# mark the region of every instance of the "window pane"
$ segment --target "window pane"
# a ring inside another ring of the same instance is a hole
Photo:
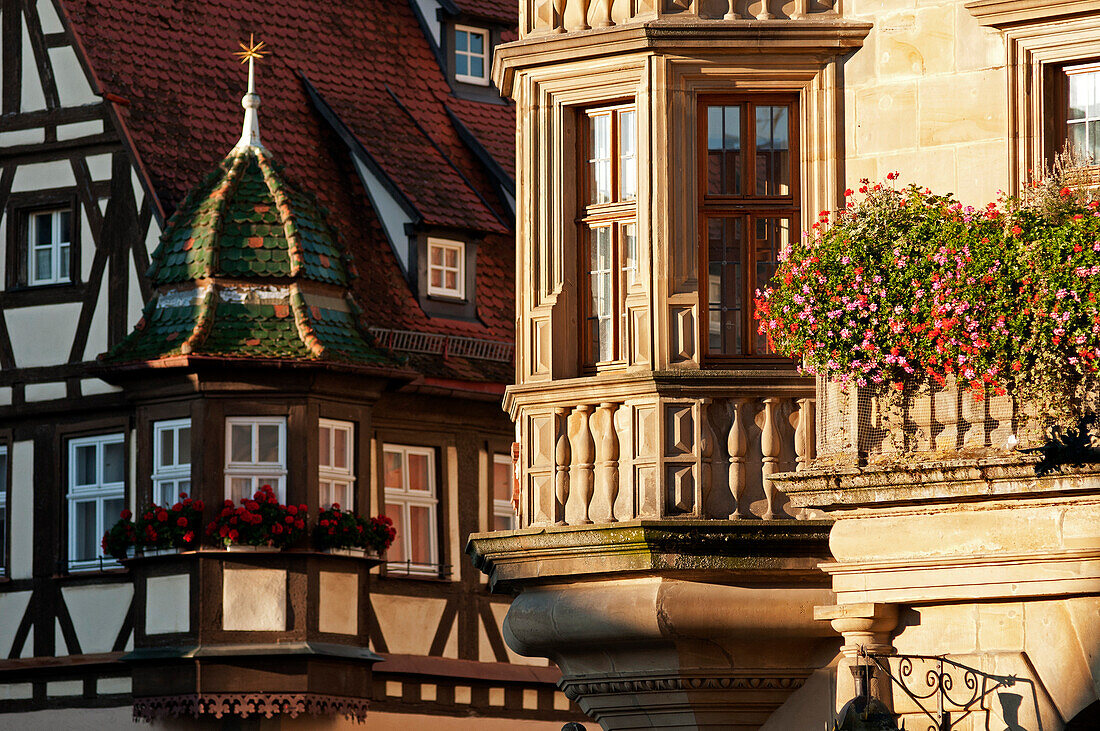
[[[513,519],[510,516],[496,515],[493,520],[493,531],[509,531],[514,529]]]
[[[479,33],[470,33],[469,35],[470,51],[476,54],[483,54],[484,50],[484,36]]]
[[[1087,149],[1090,160],[1094,163],[1100,161],[1100,120],[1088,122],[1088,144]]]
[[[789,149],[788,110],[787,106],[757,106],[756,111],[756,195],[786,195],[790,193],[790,166]]]
[[[465,52],[468,51],[469,33],[462,30],[456,30],[455,43],[456,41],[456,50]]]
[[[115,442],[103,445],[103,478],[105,483],[120,483],[124,481],[125,477],[125,450],[124,443],[120,442]]]
[[[74,559],[78,561],[91,560],[97,558],[96,513],[96,502],[92,501],[74,502],[72,515],[73,525],[73,537],[74,541],[73,552]]]
[[[384,454],[384,488],[404,490],[402,464],[402,453],[393,451],[386,451]]]
[[[455,59],[456,71],[456,75],[463,76],[469,76],[469,57],[461,53],[457,53]]]
[[[332,467],[332,442],[331,438],[333,429],[329,426],[321,425],[319,428],[319,465],[322,467]]]
[[[53,279],[52,264],[52,249],[46,248],[44,249],[35,249],[33,258],[34,266],[34,270],[31,277],[32,281],[48,281]]]
[[[385,514],[392,520],[396,533],[395,539],[387,552],[387,559],[390,561],[406,561],[406,554],[404,547],[407,538],[403,524],[403,513],[401,504],[385,503]]]
[[[433,268],[430,273],[430,286],[437,288],[442,288],[442,269]]]
[[[348,457],[350,437],[350,430],[341,428],[333,429],[333,467],[340,469],[347,469],[349,465]]]
[[[257,425],[258,433],[258,451],[257,462],[276,463],[280,462],[279,455],[279,429],[278,425],[268,424]]]
[[[176,452],[176,464],[181,465],[186,465],[190,464],[191,441],[190,436],[191,429],[189,425],[177,429],[178,439],[178,448]]]
[[[612,278],[614,274],[612,267],[611,228],[606,226],[592,229],[590,260],[590,278],[591,296],[590,307],[591,351],[598,361],[607,361],[613,359],[613,323]]]
[[[443,248],[434,244],[430,251],[430,260],[433,265],[438,266],[442,266],[443,256]]]
[[[75,451],[75,485],[94,485],[97,483],[96,460],[96,449],[95,445],[78,446]]]
[[[742,218],[713,218],[708,221],[708,271],[707,275],[708,311],[708,347],[710,353],[721,355],[742,355],[742,273],[741,266]]]
[[[1086,118],[1094,94],[1093,74],[1070,74],[1069,79],[1069,106],[1067,112],[1067,120],[1077,120]]]
[[[0,505],[0,574],[6,573],[6,551],[7,539],[6,535],[7,529],[7,512],[5,506]]]
[[[351,510],[353,506],[351,491],[349,483],[339,482],[335,482],[331,484],[332,502],[337,503],[347,510]]]
[[[409,482],[409,490],[414,491],[431,492],[428,461],[428,456],[424,454],[409,453],[408,458]]]
[[[433,564],[435,560],[431,553],[431,509],[421,506],[409,506],[410,520],[409,532],[411,559],[413,563],[422,564]]]
[[[174,430],[170,429],[165,429],[160,431],[160,445],[159,466],[170,466],[175,464],[175,437]]]
[[[622,201],[636,198],[637,192],[637,165],[635,157],[635,111],[625,111],[620,113],[619,119],[620,127],[619,131],[620,185],[619,197]]]
[[[601,114],[591,118],[590,122],[591,136],[591,150],[589,183],[591,188],[591,203],[605,203],[611,201],[611,118],[609,114]]]
[[[448,248],[444,250],[445,256],[445,266],[449,268],[457,268],[458,264],[458,251],[454,248]]]
[[[59,247],[58,254],[58,279],[64,281],[69,280],[70,245],[64,244]]]
[[[475,56],[470,58],[469,62],[470,66],[470,70],[469,75],[475,77],[481,78],[485,76],[484,67],[484,60],[480,57]]]
[[[788,244],[790,233],[790,221],[785,218],[759,218],[756,222],[755,263],[755,280],[754,285],[756,289],[761,289],[767,285],[776,270],[779,251]],[[756,353],[760,354],[768,352],[765,335],[756,333]]]
[[[63,210],[57,213],[57,229],[58,241],[62,243],[70,243],[72,239],[71,234],[71,211],[67,210]]]
[[[246,424],[231,424],[231,462],[252,462],[252,425]]]
[[[52,245],[53,240],[52,229],[52,214],[48,213],[34,214],[34,234],[33,241],[36,246],[43,246]]]
[[[716,194],[741,194],[741,110],[740,106],[708,106],[707,117],[708,128],[707,185],[707,193]]]
[[[6,452],[0,451],[0,503],[2,503],[6,500],[6,496],[8,469],[8,456]]]
[[[508,462],[500,461],[494,461],[493,466],[493,499],[510,502],[512,498],[512,467],[510,457]]]
[[[233,477],[230,481],[230,494],[229,499],[236,502],[245,497],[250,497],[256,492],[253,488],[253,478],[249,477]]]
[[[450,290],[457,290],[457,276],[455,272],[446,270],[444,278],[444,288]]]
[[[121,497],[108,499],[103,501],[103,532],[118,520],[121,512],[125,506],[125,500]],[[174,496],[172,502],[176,502]]]

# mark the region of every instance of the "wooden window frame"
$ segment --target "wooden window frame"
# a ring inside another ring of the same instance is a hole
[[[75,555],[77,522],[74,517],[75,506],[80,503],[96,502],[96,537],[103,535],[118,518],[105,514],[107,500],[121,499],[125,509],[127,497],[126,474],[128,470],[129,460],[126,436],[122,431],[68,439],[66,445],[67,463],[66,467],[67,567],[70,573],[102,570],[106,568],[116,568],[120,565],[114,558],[100,554],[94,559],[77,559]],[[122,482],[105,483],[102,474],[102,450],[108,444],[122,444],[125,463]],[[76,449],[88,446],[96,446],[96,468],[97,476],[95,484],[77,486],[75,482]]]
[[[152,427],[153,453],[153,463],[151,475],[152,491],[152,502],[162,506],[174,504],[178,499],[180,481],[187,481],[188,487],[183,491],[190,494],[192,481],[191,466],[191,453],[186,454],[186,463],[179,461],[179,430],[183,428],[192,429],[191,418],[176,419],[154,421]],[[165,466],[161,464],[162,434],[168,431],[174,432],[174,449],[177,454],[174,464]],[[175,493],[170,502],[162,490],[162,486],[169,483],[175,486]]]
[[[402,576],[435,578],[441,576],[443,569],[440,559],[440,540],[439,511],[440,499],[436,465],[436,452],[435,448],[389,443],[384,443],[382,450],[382,461],[379,481],[382,486],[381,512],[386,513],[388,504],[400,505],[402,510],[400,524],[404,530],[399,530],[395,540],[401,540],[406,561],[391,561],[386,564],[386,573],[390,576]],[[431,560],[426,563],[411,563],[412,535],[408,509],[413,506],[427,508],[429,512],[429,555]],[[410,454],[425,456],[427,460],[427,471],[430,489],[427,496],[420,491],[411,491],[408,486],[409,481],[408,458]],[[385,486],[385,461],[387,452],[401,454],[403,484],[400,489]]]
[[[264,484],[275,482],[274,491],[279,501],[285,504],[287,500],[287,418],[283,416],[241,416],[243,417],[225,417],[225,462],[224,475],[225,499],[232,499],[232,478],[254,477],[252,490],[242,497],[250,497]],[[253,456],[258,448],[258,425],[275,425],[279,427],[278,436],[279,459],[277,463],[267,462],[232,462],[232,429],[233,425],[249,425],[253,426],[252,437]]]
[[[580,109],[577,154],[579,183],[577,205],[578,269],[582,370],[587,373],[626,366],[628,350],[625,325],[627,286],[624,286],[621,248],[624,228],[633,226],[635,239],[635,272],[637,267],[638,174],[635,170],[633,198],[621,198],[622,162],[623,157],[620,151],[620,117],[625,111],[634,114],[634,150],[631,158],[636,167],[638,158],[637,108],[633,99]],[[592,231],[606,227],[611,229],[611,266],[612,300],[618,313],[612,319],[612,358],[601,361],[593,350],[590,328],[592,291],[591,280]],[[592,118],[606,114],[611,116],[609,148],[611,152],[610,183],[613,199],[604,203],[592,203],[593,187],[589,156],[592,145]]]
[[[428,296],[461,301],[466,301],[466,245],[464,241],[430,237],[426,241],[427,271],[427,277],[426,288]],[[453,249],[457,254],[457,270],[446,266],[445,258],[440,266],[435,266],[432,261],[432,253],[433,247],[445,252]],[[445,286],[445,275],[447,271],[456,271],[456,287],[452,289]],[[433,270],[441,271],[441,285],[437,287],[432,285],[432,274]]]
[[[754,291],[760,286],[755,280],[755,222],[762,218],[787,218],[790,222],[789,241],[795,241],[801,234],[801,177],[800,100],[797,94],[787,93],[701,94],[697,101],[698,269],[699,273],[699,341],[704,365],[715,366],[790,364],[790,359],[770,353],[755,353],[756,330],[753,309]],[[717,218],[741,218],[744,222],[741,252],[742,271],[741,354],[710,353],[709,320],[709,220]],[[707,193],[708,109],[713,106],[740,106],[749,111],[741,114],[741,194],[711,194]],[[760,106],[782,106],[788,106],[788,131],[789,193],[784,195],[759,195],[748,192],[756,190],[755,143],[755,107]]]
[[[1051,113],[1048,119],[1048,127],[1044,131],[1044,157],[1048,165],[1052,163],[1055,156],[1065,148],[1069,139],[1069,121],[1068,117],[1069,95],[1069,79],[1071,75],[1089,73],[1100,73],[1100,58],[1069,61],[1064,63],[1049,65],[1044,80],[1044,90]],[[1100,170],[1100,159],[1093,161],[1092,165],[1087,166],[1088,170]]]
[[[318,492],[319,508],[323,510],[337,502],[343,510],[355,510],[355,479],[354,469],[355,423],[348,421],[320,418],[318,422],[318,432],[330,429],[329,454],[325,455],[320,452],[320,438],[318,442]],[[345,450],[347,467],[343,469],[333,466],[335,451],[335,436],[340,430],[346,434]],[[347,494],[350,499],[345,502],[334,499],[335,495],[332,485],[333,481],[347,483]]]
[[[77,300],[82,296],[81,261],[82,216],[76,191],[70,189],[56,189],[12,194],[6,212],[8,225],[5,285],[6,291],[3,304],[9,306],[44,304]],[[36,214],[67,209],[70,213],[69,276],[67,280],[36,283],[31,282],[31,219]]]
[[[491,56],[491,32],[486,28],[457,24],[453,28],[453,36],[455,63],[455,80],[462,83],[472,84],[482,86],[488,86],[490,82],[489,75],[489,67]],[[460,54],[467,58],[467,69],[469,69],[471,59],[481,58],[483,74],[479,76],[471,74],[459,74],[457,70],[457,61]],[[469,39],[476,35],[480,35],[483,40],[483,53],[479,54],[469,50]],[[458,50],[457,37],[460,32],[468,34],[467,51]]]

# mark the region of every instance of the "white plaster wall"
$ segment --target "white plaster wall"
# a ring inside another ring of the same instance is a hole
[[[64,107],[95,103],[99,99],[93,92],[74,50],[70,45],[48,50],[58,90],[59,102]]]
[[[27,384],[24,391],[25,400],[28,402],[39,402],[48,401],[66,398],[67,390],[64,382],[49,382],[45,383]]]
[[[319,631],[353,635],[358,633],[359,596],[357,575],[349,573],[322,571],[319,575],[319,592],[318,625]]]
[[[92,378],[90,379],[81,379],[80,384],[82,396],[119,392],[123,389],[110,384],[100,379]]]
[[[110,652],[120,631],[133,596],[133,584],[127,584],[74,587],[62,587],[62,595],[69,611],[82,652],[86,654]]]
[[[31,597],[32,592],[27,591],[0,594],[0,657],[7,658],[11,650],[16,632],[23,618]],[[0,691],[0,698],[2,698],[2,691]]]
[[[47,34],[63,32],[64,28],[51,0],[37,0],[36,7],[39,20],[43,33]]]
[[[66,161],[52,161],[48,162],[24,164],[17,167],[13,180],[12,192],[24,192],[52,188],[75,186],[75,178],[70,164]]]
[[[237,569],[226,567],[223,573],[223,630],[269,631],[285,631],[287,624],[286,606],[287,602],[286,571],[274,569]]]
[[[100,354],[107,350],[108,309],[109,284],[106,280],[109,275],[105,267],[102,276],[103,280],[100,284],[95,310],[89,325],[88,335],[83,356],[86,361],[93,360]]]
[[[190,628],[190,576],[186,574],[150,577],[147,581],[146,596],[146,633],[151,635],[168,633],[187,632]]]
[[[31,578],[34,546],[33,541],[34,456],[34,443],[30,441],[17,441],[12,444],[11,457],[10,518],[10,570],[12,579]]]
[[[131,258],[128,268],[129,276],[129,283],[127,305],[127,332],[131,331],[141,317],[143,308],[145,304],[139,284],[139,273]]]
[[[65,364],[75,335],[81,305],[77,303],[58,304],[9,309],[3,313],[6,320],[16,366],[20,368]]]
[[[135,201],[137,207],[139,210],[144,199],[144,190],[141,184],[137,169],[132,167],[131,172],[131,179]],[[156,225],[155,220],[151,222],[152,227]]]
[[[46,109],[45,99],[34,58],[33,50],[30,43],[30,38],[25,19],[22,23],[22,59],[21,98],[20,111],[25,112]]]
[[[62,709],[21,713],[16,717],[0,714],[0,728],[10,728],[25,731],[100,731],[106,729],[130,729],[136,727],[132,718],[132,706],[126,705],[115,708],[84,708]],[[17,724],[10,726],[4,726],[9,721]]]
[[[374,594],[370,598],[376,620],[391,653],[427,655],[446,604],[446,600],[441,599]]]
[[[505,643],[505,647],[509,661],[514,664],[540,666],[544,667],[549,665],[549,659],[540,657],[529,657],[520,655],[516,653]],[[496,623],[497,628],[500,629],[509,608],[509,604],[491,603],[489,606]],[[479,658],[488,661],[495,661],[495,656],[492,654],[491,645],[488,649],[488,656]],[[479,649],[479,656],[483,653]],[[480,632],[484,632],[483,628]]]
[[[862,48],[843,62],[846,187],[857,188],[859,179],[883,180],[888,172],[898,171],[900,184],[915,183],[941,193],[954,193],[966,203],[979,205],[994,199],[1009,181],[1008,108],[1004,42],[998,31],[980,27],[964,5],[967,0],[941,0],[937,2],[915,2],[911,0],[850,0],[843,9],[845,18],[875,23]]]
[[[85,157],[85,163],[87,164],[92,181],[109,181],[111,178],[111,154],[99,154]]]
[[[353,157],[356,170],[367,191],[369,198],[387,236],[400,261],[402,268],[407,272],[410,266],[409,247],[409,239],[405,232],[405,225],[413,220],[406,214],[396,198],[392,196],[380,180],[357,158]]]
[[[45,137],[43,128],[31,128],[33,129],[17,130],[5,132],[0,132],[0,146],[4,147],[11,146],[31,144],[38,144],[44,142]]]
[[[102,120],[91,120],[93,121],[80,122],[68,124],[58,125],[57,130],[57,139],[60,141],[73,139],[100,134],[104,132],[104,125]]]
[[[427,26],[433,40],[437,46],[441,46],[441,31],[440,24],[437,18],[438,11],[441,6],[437,0],[415,0],[417,6],[419,11],[425,20]]]

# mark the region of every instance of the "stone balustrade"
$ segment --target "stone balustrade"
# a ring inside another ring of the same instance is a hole
[[[784,510],[783,496],[773,487],[772,474],[806,467],[815,456],[815,402],[807,389],[804,394],[734,392],[690,398],[667,395],[574,400],[521,409],[520,526],[605,524],[638,519],[692,518],[729,519],[779,519],[803,516]]]
[[[835,0],[521,0],[520,36],[555,34],[600,29],[661,18],[715,20],[723,21],[803,19],[818,14],[835,14]]]

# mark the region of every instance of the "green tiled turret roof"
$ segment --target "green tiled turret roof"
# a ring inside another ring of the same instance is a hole
[[[108,364],[154,361],[175,356],[197,356],[285,361],[324,361],[371,366],[396,365],[382,350],[373,346],[349,289],[349,278],[355,276],[353,265],[314,197],[289,185],[271,154],[256,143],[236,146],[202,182],[191,191],[168,222],[148,273],[156,290],[132,333],[102,358]]]

